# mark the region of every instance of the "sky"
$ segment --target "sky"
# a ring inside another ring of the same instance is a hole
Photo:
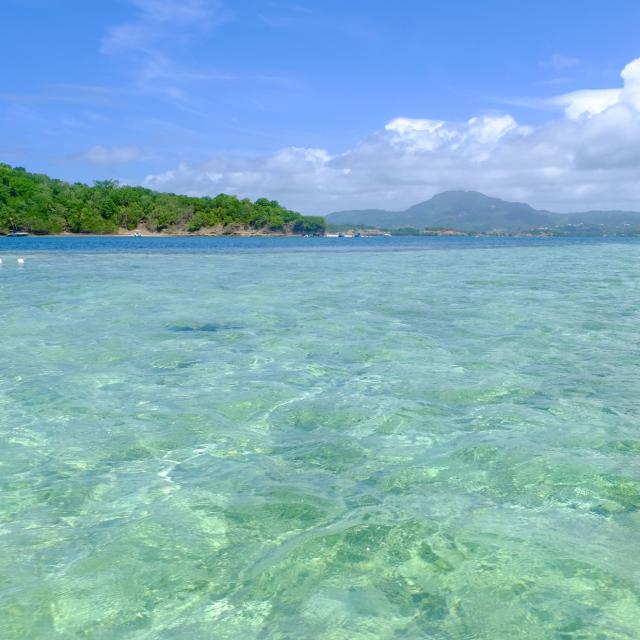
[[[111,178],[160,190],[199,195],[230,193],[249,198],[268,197],[309,215],[354,208],[402,209],[448,189],[470,189],[556,211],[618,208],[640,210],[640,3],[636,0],[481,0],[298,0],[99,0],[0,0],[0,53],[5,62],[0,83],[0,161],[74,182]]]

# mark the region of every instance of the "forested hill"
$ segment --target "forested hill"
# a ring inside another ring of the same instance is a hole
[[[403,211],[366,210],[343,211],[327,214],[327,222],[338,225],[364,225],[383,228],[437,228],[454,229],[469,232],[486,232],[494,230],[513,231],[541,228],[576,228],[599,227],[601,231],[640,229],[640,213],[632,211],[593,211],[573,213],[555,213],[550,211],[535,209],[526,203],[505,201],[473,191],[449,191],[435,195],[429,200],[418,204]]]
[[[121,229],[143,228],[152,231],[238,233],[255,231],[279,233],[312,234],[324,233],[325,221],[320,217],[308,217],[282,207],[277,201],[260,198],[254,202],[224,194],[213,197],[193,197],[153,191],[142,187],[122,186],[114,181],[100,181],[91,186],[80,183],[71,184],[5,164],[0,164],[0,233],[23,231],[39,234],[68,232],[105,234],[116,233]]]

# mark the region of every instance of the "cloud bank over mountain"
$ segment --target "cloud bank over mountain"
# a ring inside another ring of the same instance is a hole
[[[213,156],[207,162],[198,164],[185,162],[166,172],[148,175],[145,182],[151,188],[202,195],[223,192],[251,197],[266,194],[306,213],[321,213],[338,209],[376,207],[400,208],[445,190],[462,188],[489,192],[504,198],[531,202],[537,207],[563,211],[604,208],[638,209],[640,201],[640,61],[638,57],[621,71],[622,87],[578,91],[551,98],[545,106],[562,111],[543,124],[532,126],[517,122],[510,114],[483,113],[462,122],[406,117],[395,118],[348,150],[335,152],[319,148],[288,147],[264,156]]]

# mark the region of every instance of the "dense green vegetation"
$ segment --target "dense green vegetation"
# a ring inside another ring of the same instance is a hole
[[[222,233],[231,233],[256,230],[271,232],[306,234],[322,234],[326,228],[322,217],[308,217],[282,207],[277,201],[260,198],[254,202],[224,194],[213,197],[193,197],[153,191],[142,187],[122,186],[113,180],[98,181],[92,187],[81,183],[70,184],[44,175],[29,173],[23,168],[0,164],[0,234],[12,231],[26,231],[37,234],[47,234],[65,232],[110,234],[119,230],[143,227],[152,231],[181,231],[196,232],[206,228]]]

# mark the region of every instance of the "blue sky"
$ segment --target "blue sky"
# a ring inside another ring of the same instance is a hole
[[[448,188],[472,188],[561,210],[597,207],[640,208],[637,173],[640,163],[640,91],[640,70],[631,69],[623,81],[621,71],[640,55],[640,3],[634,0],[535,1],[352,1],[294,2],[238,0],[3,0],[0,45],[6,64],[0,89],[0,160],[73,181],[112,178],[162,189],[202,194],[224,191],[252,197],[267,195],[311,214],[344,208],[378,206],[401,208]]]

